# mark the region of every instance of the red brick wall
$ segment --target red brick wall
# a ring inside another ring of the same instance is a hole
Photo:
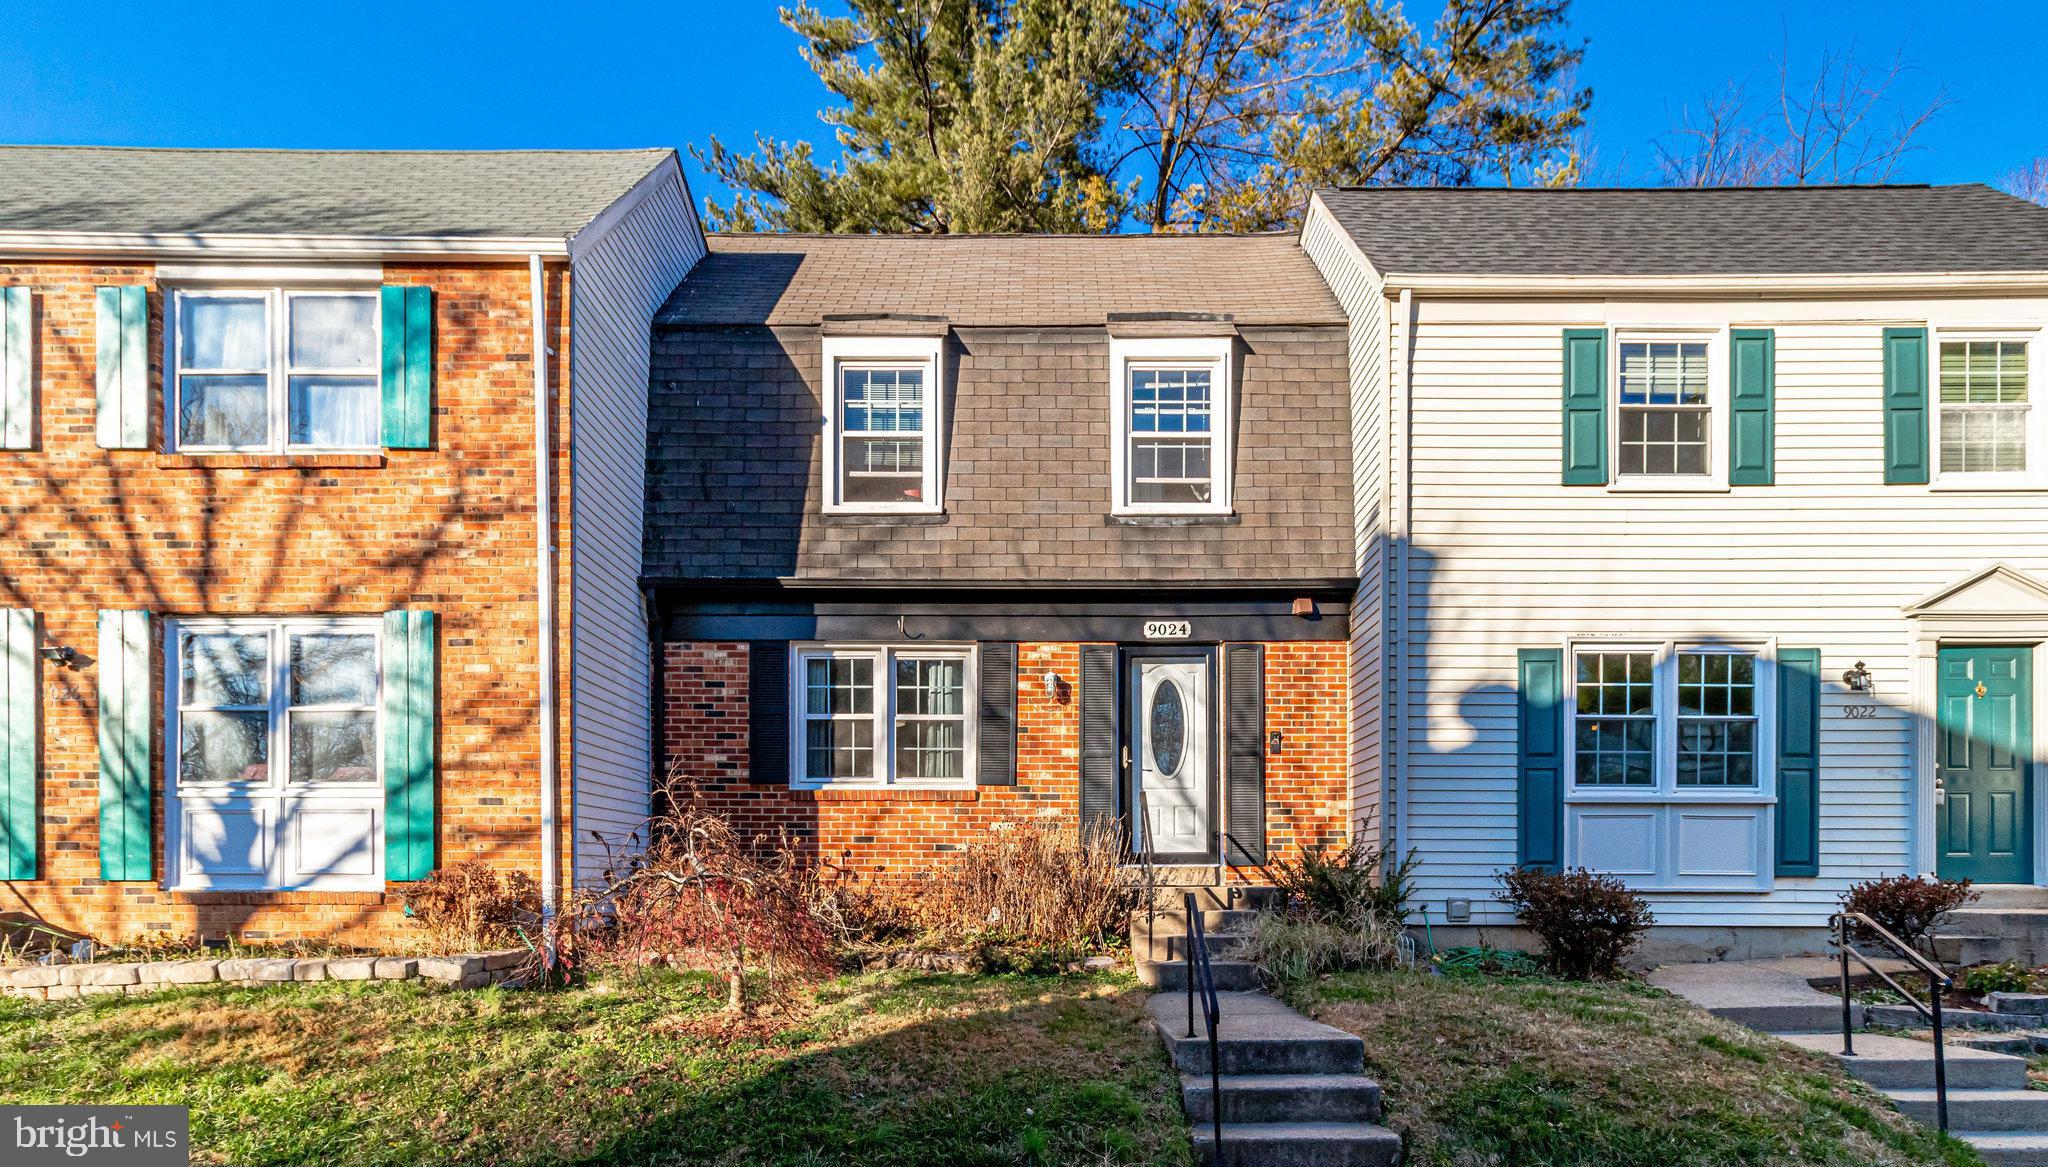
[[[440,625],[439,853],[442,864],[476,858],[538,874],[535,480],[528,267],[524,265],[387,266],[384,281],[435,287],[437,373],[434,448],[353,459],[174,457],[162,454],[161,368],[153,378],[152,450],[100,450],[95,443],[95,285],[143,283],[151,288],[153,362],[160,361],[163,304],[150,266],[38,263],[0,266],[0,285],[28,284],[35,292],[38,440],[31,451],[0,451],[0,604],[37,610],[44,642],[95,656],[99,608],[148,608],[155,616],[371,614],[406,606],[435,609]],[[376,944],[410,936],[395,896],[372,893],[165,893],[160,882],[108,884],[99,879],[96,668],[43,665],[40,879],[0,884],[0,911],[21,911],[113,941],[146,932],[231,933],[257,939],[309,935]],[[156,872],[163,874],[161,637],[157,637],[155,758]],[[556,513],[566,517],[567,412],[556,392]],[[550,273],[557,371],[566,367],[565,275]],[[558,578],[565,581],[570,548],[563,518]],[[566,629],[569,589],[558,586]]]
[[[1079,644],[1020,644],[1018,667],[1018,780],[1016,786],[953,791],[875,790],[800,791],[783,786],[748,785],[748,645],[728,642],[671,642],[664,646],[664,740],[672,775],[693,782],[704,801],[748,833],[786,828],[810,833],[822,861],[868,878],[887,881],[923,874],[1000,823],[1047,813],[1076,818],[1079,798]],[[1268,729],[1284,733],[1283,750],[1267,760],[1268,860],[1296,855],[1302,845],[1320,840],[1342,845],[1347,822],[1345,645],[1341,642],[1286,642],[1267,644]],[[1040,680],[1049,669],[1066,681],[1064,702],[1049,696]],[[1256,869],[1232,873],[1233,878],[1257,882]]]

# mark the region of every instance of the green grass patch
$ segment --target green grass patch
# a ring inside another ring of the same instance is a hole
[[[196,1163],[271,1164],[705,1164],[880,1165],[1137,1164],[1182,1167],[1193,1162],[1173,1076],[1143,1015],[1142,994],[1128,977],[982,977],[894,972],[834,980],[770,1016],[738,1020],[720,1012],[724,989],[702,977],[666,973],[564,993],[454,992],[405,983],[320,983],[265,990],[208,986],[151,997],[98,997],[57,1004],[0,999],[0,1096],[17,1103],[167,1103],[191,1105]]]
[[[1432,977],[1421,973],[1386,972],[1337,975],[1297,994],[1314,1016],[1364,1037],[1368,1071],[1384,1088],[1389,1125],[1404,1135],[1410,1167],[1962,1167],[1981,1163],[1969,1147],[1910,1123],[1880,1096],[1847,1078],[1830,1060],[1715,1019],[1682,1001],[1640,983],[1576,984],[1537,978]]]

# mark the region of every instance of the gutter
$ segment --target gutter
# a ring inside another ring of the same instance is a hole
[[[2048,272],[1930,272],[1875,274],[1723,274],[1632,276],[1602,275],[1510,275],[1390,273],[1384,278],[1387,289],[1443,296],[1505,297],[1541,297],[1609,295],[1759,298],[1769,295],[1812,295],[1936,293],[2036,292],[2048,290]]]
[[[558,819],[559,785],[556,712],[556,603],[551,444],[550,350],[548,346],[543,254],[537,252],[529,255],[536,466],[536,518],[540,756],[541,881],[544,920],[551,919],[557,910],[560,861]]]
[[[123,255],[213,256],[239,258],[364,258],[459,257],[482,259],[514,259],[535,254],[558,258],[569,255],[568,241],[562,238],[308,235],[288,234],[132,233],[0,230],[0,256]]]
[[[1394,810],[1392,863],[1398,864],[1408,852],[1408,839],[1411,718],[1409,712],[1411,606],[1409,601],[1412,530],[1411,406],[1412,366],[1411,355],[1414,314],[1413,289],[1403,288],[1399,294],[1394,332],[1393,391],[1393,476],[1398,483],[1398,504],[1391,515],[1397,526],[1393,543],[1395,557],[1395,652],[1390,663],[1395,666],[1394,707],[1395,762],[1388,792],[1388,805]]]

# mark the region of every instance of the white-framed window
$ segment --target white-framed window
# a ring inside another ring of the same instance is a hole
[[[1934,387],[1936,468],[1938,479],[1978,483],[2037,482],[2044,477],[2042,446],[2048,439],[2048,420],[2032,403],[2038,331],[2033,329],[1962,330],[1942,329],[1933,337],[1931,383]]]
[[[381,442],[380,298],[375,290],[243,289],[191,288],[171,291],[167,335],[169,432],[174,450],[201,452],[363,451],[377,448]]]
[[[804,645],[793,647],[791,676],[792,784],[801,788],[896,785],[962,787],[974,785],[976,754],[976,655],[972,646],[921,646]]]
[[[826,401],[823,498],[826,513],[937,513],[943,510],[943,393],[941,352],[944,338],[826,337],[823,345]]]
[[[1612,362],[1614,420],[1612,453],[1616,484],[1681,487],[1726,484],[1727,335],[1724,330],[1616,330]]]
[[[1128,515],[1161,514],[1226,514],[1231,512],[1232,340],[1226,337],[1111,340],[1112,513]]]
[[[380,699],[383,684],[380,618],[177,619],[167,624],[168,853],[172,886],[196,888],[314,888],[368,890],[381,889],[383,870],[383,802]]]
[[[1718,792],[1768,793],[1772,768],[1763,752],[1765,703],[1776,695],[1769,681],[1768,646],[1733,646],[1682,642],[1620,644],[1586,641],[1573,646],[1570,696],[1573,787],[1603,794],[1659,795]]]

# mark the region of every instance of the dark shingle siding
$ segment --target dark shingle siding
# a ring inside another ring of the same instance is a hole
[[[1318,193],[1380,273],[1423,275],[1560,275],[1611,276],[1912,274],[1946,272],[2048,272],[2048,210],[1975,184],[1952,186],[1528,190],[1429,188],[1334,189]]]
[[[13,146],[0,148],[0,230],[135,234],[266,234],[467,238],[497,237],[564,238],[574,234],[674,154],[666,149],[615,151],[436,151],[424,152],[222,150]]]
[[[815,328],[755,328],[658,330],[654,349],[645,572],[655,578],[782,578],[1007,581],[1250,580],[1343,578],[1352,574],[1347,347],[1341,327],[1247,328],[1242,343],[1234,526],[1134,527],[1109,526],[1108,338],[1101,329],[968,329],[947,341],[951,395],[945,525],[864,526],[820,518],[820,341]]]
[[[1166,312],[1229,315],[1241,324],[1343,323],[1342,309],[1292,236],[859,236],[725,235],[709,239],[710,253],[657,314],[657,323],[673,325],[815,325],[829,315],[888,313],[941,316],[958,326],[1101,325],[1109,313]]]

